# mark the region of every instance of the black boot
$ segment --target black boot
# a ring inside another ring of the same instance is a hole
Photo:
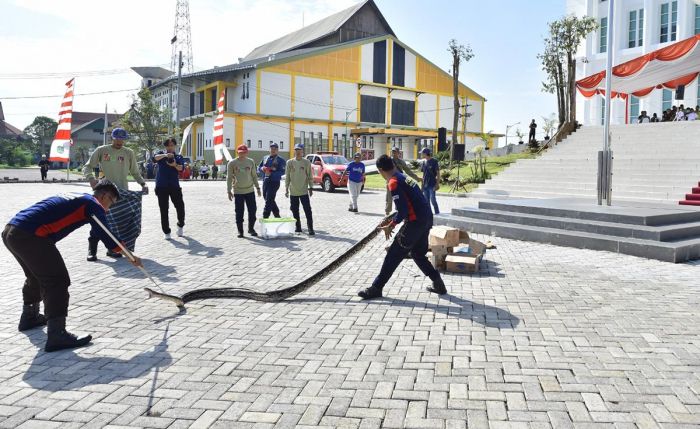
[[[238,233],[237,237],[240,238],[244,237],[243,226],[243,224],[241,223],[237,223],[237,227]]]
[[[81,347],[89,344],[92,339],[91,335],[80,338],[66,331],[65,326],[65,316],[48,320],[47,337],[47,341],[45,347],[45,352],[51,352],[66,349]]]
[[[437,277],[437,279],[433,280],[433,286],[429,287],[426,288],[426,290],[432,293],[435,293],[439,295],[443,295],[447,293],[447,290],[445,285],[444,282],[441,277]]]
[[[301,233],[302,231],[301,224],[300,220],[297,220],[296,223],[295,229],[295,233]]]
[[[372,286],[358,292],[358,296],[359,296],[364,300],[368,300],[370,299],[382,297],[382,290],[383,289]]]
[[[249,219],[248,224],[248,233],[253,237],[257,237],[258,235],[254,228],[254,227],[256,220],[257,219]]]
[[[308,235],[310,236],[314,236],[315,234],[314,227],[313,229],[313,224],[310,220],[307,224],[308,230]]]
[[[23,307],[23,311],[21,315],[18,327],[18,331],[25,331],[37,327],[46,325],[47,322],[45,316],[39,312],[40,308],[40,304],[39,302],[31,304],[25,304]]]
[[[87,257],[87,261],[92,262],[96,261],[97,259],[97,248],[99,243],[99,239],[94,238],[90,238],[88,239],[89,243],[89,248]]]
[[[106,256],[114,258],[122,258],[123,256],[121,253],[117,252],[113,252],[112,250],[108,250],[106,253]]]

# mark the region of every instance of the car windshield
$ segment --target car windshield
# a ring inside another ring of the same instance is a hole
[[[329,164],[346,164],[349,162],[344,156],[338,155],[332,155],[328,156],[322,156],[324,163]]]

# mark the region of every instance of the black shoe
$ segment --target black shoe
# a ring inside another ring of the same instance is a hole
[[[309,229],[308,234],[310,236],[315,236],[315,231],[313,229]]]
[[[257,232],[253,229],[251,229],[247,232],[253,237],[257,237],[258,236]]]
[[[106,256],[114,258],[121,258],[124,256],[120,253],[111,251],[112,250],[110,250],[106,252]]]
[[[357,213],[358,211],[358,209],[354,208],[356,209],[352,209],[352,212]]]
[[[97,249],[99,241],[100,240],[89,239],[89,247],[88,254],[86,260],[90,262],[98,261],[97,260]]]
[[[443,280],[440,278],[437,279],[439,280],[433,281],[433,286],[429,287],[426,288],[426,290],[432,293],[435,293],[439,295],[443,295],[447,293],[447,290]]]
[[[351,206],[348,210],[349,212],[353,212],[354,210]]]
[[[65,318],[56,318],[48,321],[47,340],[45,347],[45,351],[48,352],[58,351],[58,350],[75,348],[84,346],[90,343],[92,339],[91,335],[79,338],[65,330]]]
[[[243,232],[239,232],[237,235],[238,238],[243,238],[244,236]]]
[[[358,296],[359,296],[364,300],[368,300],[370,299],[382,297],[382,289],[373,287],[369,287],[365,289],[358,292]]]
[[[295,228],[295,233],[302,233],[302,229],[300,228],[296,229]]]
[[[18,326],[18,331],[24,331],[32,329],[38,327],[46,325],[47,321],[44,315],[39,312],[39,303],[33,303],[35,304],[24,305],[23,309]]]

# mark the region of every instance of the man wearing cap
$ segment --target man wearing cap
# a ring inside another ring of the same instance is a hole
[[[312,166],[308,159],[303,158],[303,145],[297,144],[294,149],[295,151],[295,158],[290,160],[286,163],[285,190],[285,196],[290,198],[292,215],[296,220],[296,233],[302,232],[299,208],[300,202],[303,207],[305,215],[307,221],[308,233],[311,236],[315,235],[313,224],[312,210],[310,204],[310,198],[313,194],[313,189]]]
[[[415,180],[415,181],[420,182],[420,178],[411,170],[404,160],[400,159],[400,149],[397,147],[393,147],[391,151],[391,157],[398,172],[407,175]],[[391,194],[387,189],[386,197],[386,201],[385,212],[387,215],[391,213],[392,209],[392,198]]]
[[[79,338],[67,331],[65,325],[69,303],[70,276],[56,243],[81,226],[90,223],[95,230],[96,237],[115,252],[119,252],[118,244],[98,225],[93,216],[104,224],[107,220],[105,214],[119,198],[119,190],[111,183],[103,179],[93,187],[93,194],[74,193],[57,195],[43,200],[17,213],[8,223],[2,233],[2,241],[24,271],[25,280],[22,292],[24,304],[18,327],[19,331],[25,331],[48,324],[45,351],[49,352],[86,345],[92,340],[91,336]],[[136,256],[131,264],[141,266],[141,260]],[[44,302],[45,316],[40,313],[40,301]]]
[[[425,147],[421,151],[424,160],[421,167],[423,177],[422,180],[422,191],[427,201],[432,204],[434,210],[434,214],[440,214],[436,198],[436,193],[439,188],[439,164],[432,156],[430,148]]]
[[[362,188],[365,169],[365,165],[361,161],[361,153],[355,153],[352,162],[348,163],[343,175],[348,174],[348,180],[347,185],[351,200],[349,211],[357,213],[358,211],[357,201]]]
[[[399,172],[392,160],[386,155],[381,155],[376,164],[378,171],[387,182],[387,187],[391,193],[397,212],[389,224],[381,228],[388,239],[391,235],[396,225],[404,222],[402,226],[387,252],[379,274],[375,279],[371,286],[358,292],[359,296],[364,300],[381,297],[383,288],[404,258],[409,255],[422,272],[432,281],[432,285],[426,289],[430,292],[442,295],[448,292],[439,273],[431,264],[426,255],[428,248],[428,236],[433,223],[433,217],[428,203],[425,199],[419,187],[417,182]]]
[[[169,220],[169,203],[172,202],[176,210],[177,218],[177,236],[181,238],[184,234],[185,216],[185,206],[183,198],[182,189],[179,183],[179,174],[184,168],[184,158],[179,154],[175,152],[177,145],[175,138],[168,138],[163,143],[165,150],[160,151],[154,155],[153,159],[158,166],[155,184],[155,193],[158,199],[161,218],[161,225],[164,236],[166,240],[171,240],[171,230]]]
[[[44,181],[47,179],[47,173],[49,169],[50,164],[45,154],[43,154],[40,161],[39,161],[38,165],[40,169],[41,176],[41,180]]]
[[[117,233],[125,242],[128,249],[134,251],[136,238],[140,235],[141,225],[141,196],[148,193],[147,185],[140,173],[135,154],[131,149],[124,147],[124,143],[129,137],[127,131],[122,128],[116,128],[111,132],[112,144],[98,147],[92,154],[83,169],[83,173],[90,182],[90,186],[94,188],[97,183],[94,174],[94,169],[99,166],[101,173],[119,189],[120,195],[119,202],[113,206],[107,216],[108,227]],[[97,261],[98,236],[93,228],[90,233],[87,261]],[[128,191],[128,178],[129,173],[141,186],[143,191],[139,192]],[[107,256],[114,257],[121,257],[121,254],[108,249]]]
[[[257,192],[257,196],[261,195],[256,169],[255,163],[252,159],[248,158],[248,147],[245,145],[239,145],[237,149],[238,157],[228,162],[227,167],[227,192],[229,201],[235,200],[235,212],[237,229],[239,239],[244,236],[243,231],[244,207],[247,207],[248,213],[248,233],[252,236],[258,235],[254,229],[257,208],[254,188]]]
[[[264,174],[262,192],[265,203],[263,211],[263,218],[268,219],[271,213],[276,218],[280,217],[279,209],[275,200],[277,192],[280,186],[281,178],[285,175],[286,161],[278,155],[279,148],[278,144],[274,142],[270,144],[270,154],[264,157],[260,163],[258,168],[258,172]]]

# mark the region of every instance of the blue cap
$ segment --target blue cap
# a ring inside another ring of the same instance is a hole
[[[112,130],[111,137],[112,139],[123,140],[125,140],[129,138],[129,136],[126,130],[122,128],[115,128]]]
[[[355,153],[353,156],[353,158],[361,158],[361,153],[357,152],[359,153]]]
[[[279,145],[277,143],[273,142],[271,142],[269,147],[271,148],[276,147],[274,148],[279,148]]]
[[[426,147],[421,150],[421,151],[422,154],[426,154],[430,156],[432,153],[431,149]]]
[[[296,144],[294,147],[295,150],[302,150],[304,149],[304,145],[302,144]]]

